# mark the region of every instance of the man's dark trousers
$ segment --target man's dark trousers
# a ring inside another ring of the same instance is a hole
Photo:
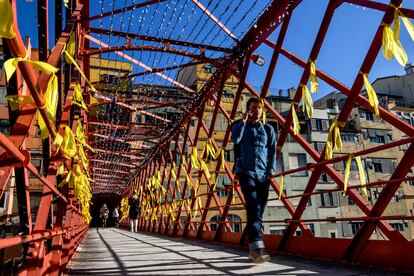
[[[269,191],[270,180],[266,179],[259,179],[243,173],[238,173],[239,182],[245,199],[246,205],[247,221],[247,231],[249,242],[249,250],[255,250],[264,248],[264,244],[262,238],[263,214],[267,203]]]

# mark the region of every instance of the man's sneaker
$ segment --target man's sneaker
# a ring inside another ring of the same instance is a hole
[[[270,256],[268,255],[264,249],[256,249],[258,250],[253,250],[249,252],[249,259],[256,263],[262,263],[266,262],[270,260]]]

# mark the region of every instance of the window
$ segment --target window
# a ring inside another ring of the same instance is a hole
[[[322,182],[331,182],[331,178],[328,176],[326,172],[323,172],[321,178]]]
[[[382,163],[378,162],[373,162],[374,167],[374,171],[380,173],[384,172],[383,171],[382,167]]]
[[[390,223],[390,227],[391,225],[395,230],[400,231],[404,231],[404,227],[403,223]]]
[[[383,136],[376,136],[374,137],[369,137],[369,141],[372,143],[376,143],[383,144],[385,143],[385,137]]]
[[[316,119],[311,119],[311,126],[312,130],[319,131],[327,131],[328,129],[328,120]]]
[[[335,103],[335,99],[328,99],[327,102],[327,108],[332,109],[334,108]]]
[[[8,192],[4,192],[1,198],[0,199],[0,210],[4,210],[6,206],[6,200]]]
[[[365,111],[365,116],[367,121],[373,121],[374,119],[373,114],[369,111]]]
[[[331,192],[327,192],[320,194],[321,202],[321,206],[324,207],[334,207],[338,206],[338,202],[337,193]]]
[[[223,92],[222,97],[225,98],[234,98],[234,94],[229,90],[223,90]]]
[[[305,167],[307,163],[306,156],[306,154],[289,154],[289,159],[290,169],[294,169],[302,167]],[[293,176],[308,176],[308,172],[307,170],[303,170],[292,175]]]
[[[120,83],[120,79],[117,75],[111,74],[101,74],[100,76],[100,80],[103,81],[105,81],[105,83],[115,85],[119,85]]]
[[[342,133],[341,135],[342,141],[353,143],[359,142],[358,141],[358,136],[356,134],[352,133]]]
[[[31,153],[31,162],[36,168],[41,174],[42,172],[43,157],[41,153]],[[30,172],[29,176],[32,177],[34,177],[34,175]]]
[[[355,235],[361,227],[363,223],[361,222],[352,222],[351,224],[352,234]]]
[[[241,219],[239,216],[231,214],[228,214],[227,219],[230,224],[231,228],[233,232],[242,232],[242,226]],[[217,231],[219,223],[221,223],[221,217],[218,215],[214,215],[210,220],[210,227],[212,231]]]
[[[400,200],[400,196],[399,198],[398,192],[394,194],[393,199],[394,202],[399,202]]]
[[[4,135],[8,136],[10,133],[10,121],[8,120],[0,119],[0,133],[1,131]]]
[[[220,191],[216,192],[218,193],[216,194],[220,197],[227,197],[228,195],[228,194],[227,190],[222,190],[225,186],[227,186],[231,185],[231,182],[227,176],[228,175],[219,175],[217,179],[217,180],[216,190],[221,190]]]
[[[284,172],[284,164],[283,153],[280,153],[279,159],[276,160],[276,172],[279,173]]]
[[[228,150],[225,150],[225,161],[230,162],[234,162],[234,150],[232,149]]]
[[[205,65],[204,65],[203,69],[205,73],[214,73],[216,72],[216,68],[212,65],[211,64],[207,64]]]
[[[314,224],[312,223],[308,225],[312,233],[315,234],[315,231]]]
[[[320,153],[322,153],[322,152],[324,148],[326,143],[322,142],[314,142],[314,146],[316,150]]]

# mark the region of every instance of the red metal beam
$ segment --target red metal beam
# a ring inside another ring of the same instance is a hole
[[[344,2],[348,2],[348,3],[357,5],[385,12],[389,6],[386,4],[373,1],[365,0],[343,0]],[[399,7],[400,11],[407,17],[414,19],[414,10],[410,9],[405,9],[407,8]]]

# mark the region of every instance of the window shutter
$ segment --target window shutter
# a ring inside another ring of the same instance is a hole
[[[326,120],[322,120],[322,130],[324,130],[324,131],[328,130],[329,126],[328,128],[328,121]]]
[[[368,135],[367,130],[362,130],[363,138],[365,140],[367,140],[368,139]]]
[[[317,130],[316,121],[316,119],[311,119],[311,126],[312,130]]]

